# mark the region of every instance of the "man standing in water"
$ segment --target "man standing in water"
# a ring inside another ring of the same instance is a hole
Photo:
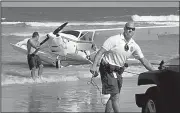
[[[106,104],[105,112],[111,112],[112,108],[115,112],[120,112],[120,104],[119,102],[120,92],[122,85],[122,74],[124,70],[127,59],[132,55],[142,63],[146,69],[150,71],[154,70],[152,66],[144,56],[139,46],[132,38],[134,34],[135,30],[135,26],[133,22],[127,22],[124,27],[124,33],[109,37],[104,43],[103,45],[97,53],[95,57],[94,62],[91,68],[90,67],[90,71],[94,76],[94,77],[98,76],[98,63],[101,59],[101,61],[99,69],[101,77],[102,87],[102,93],[105,94],[110,94],[110,97]]]
[[[39,68],[38,73],[38,77],[42,78],[41,77],[43,69],[43,67],[40,57],[36,54],[39,50],[40,48],[40,44],[38,40],[39,38],[39,34],[38,32],[34,32],[32,36],[32,38],[27,41],[27,57],[29,68],[31,71],[31,76],[35,81],[35,72],[36,68]],[[33,52],[32,48],[33,49],[34,47],[35,51]]]

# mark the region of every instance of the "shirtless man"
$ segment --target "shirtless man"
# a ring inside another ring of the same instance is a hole
[[[41,77],[43,69],[43,67],[40,57],[36,54],[39,50],[40,48],[40,44],[38,40],[39,39],[39,35],[38,32],[34,32],[32,36],[32,38],[27,41],[27,57],[29,68],[31,71],[31,76],[35,81],[35,74],[36,68],[40,68],[38,70],[38,77],[42,78]],[[35,51],[32,50],[35,49]]]

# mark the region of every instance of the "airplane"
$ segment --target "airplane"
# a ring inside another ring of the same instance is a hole
[[[40,44],[42,47],[42,49],[37,53],[41,59],[43,61],[49,64],[51,64],[57,67],[58,68],[62,66],[74,65],[83,64],[87,64],[92,63],[92,60],[90,60],[90,55],[92,55],[96,53],[97,52],[95,46],[93,42],[93,39],[95,31],[92,32],[84,30],[74,30],[60,31],[69,23],[67,22],[58,27],[54,32],[51,32],[49,33],[45,36],[40,36],[39,39]],[[30,39],[28,38],[25,39],[15,44],[10,43],[10,44],[13,48],[15,50],[24,54],[27,54],[27,41]],[[91,53],[92,54],[89,53],[93,51],[93,54]]]
[[[53,32],[47,33],[47,35],[39,37],[39,41],[43,49],[42,49],[37,53],[41,59],[43,61],[46,63],[51,64],[57,68],[59,68],[71,65],[75,65],[92,64],[94,58],[96,53],[97,53],[98,49],[96,43],[95,45],[96,41],[94,38],[95,36],[95,32],[100,31],[112,30],[113,29],[102,29],[82,30],[61,30],[69,23],[67,22],[66,22],[60,26],[55,30]],[[10,44],[13,48],[15,50],[24,54],[27,54],[27,42],[29,38],[27,38],[15,44],[10,43]],[[134,59],[130,59],[126,62],[131,63],[137,63],[140,62]],[[152,38],[158,38],[157,35],[152,35],[154,36],[149,36]],[[113,30],[121,30],[124,28],[114,28]],[[148,31],[147,31],[148,33],[150,32]],[[141,33],[140,33],[141,35],[143,34]]]

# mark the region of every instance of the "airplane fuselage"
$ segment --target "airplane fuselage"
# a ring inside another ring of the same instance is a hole
[[[55,35],[51,33],[49,35],[53,40],[48,42],[50,46],[51,51],[54,52],[59,53],[61,55],[73,54],[77,54],[80,51],[86,51],[84,50],[88,51],[89,50],[90,52],[93,40],[94,32],[87,32],[86,30],[86,32],[75,30],[77,31],[73,30],[75,31],[71,30],[73,31],[64,31],[57,34],[59,35]]]

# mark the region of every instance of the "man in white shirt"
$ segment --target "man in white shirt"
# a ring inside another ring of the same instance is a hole
[[[106,104],[105,112],[111,112],[112,108],[114,111],[115,112],[120,112],[120,108],[119,101],[120,92],[122,84],[122,78],[121,74],[122,74],[124,70],[125,64],[128,58],[132,55],[142,63],[146,69],[150,71],[154,70],[152,66],[144,56],[139,46],[132,38],[134,34],[135,30],[135,26],[133,22],[127,22],[125,25],[123,34],[119,34],[114,36],[109,37],[104,43],[103,45],[97,53],[94,59],[94,62],[91,68],[90,67],[90,71],[94,76],[95,77],[97,76],[98,66],[97,66],[99,61],[101,60],[100,66],[99,69],[101,77],[102,85],[102,93],[105,94],[110,94],[110,97]]]

